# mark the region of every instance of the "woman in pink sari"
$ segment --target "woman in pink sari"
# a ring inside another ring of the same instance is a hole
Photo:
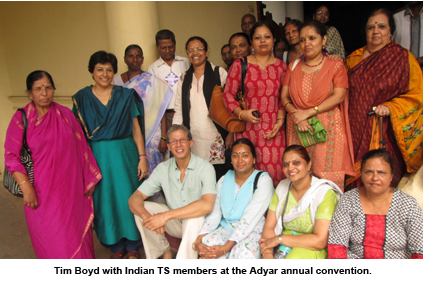
[[[24,107],[28,121],[27,140],[33,161],[33,184],[29,181],[28,176],[20,160],[20,152],[22,145],[24,129],[21,112],[15,113],[8,127],[5,144],[5,164],[7,169],[13,176],[22,190],[27,224],[33,247],[37,258],[63,259],[74,258],[94,258],[94,250],[91,226],[94,216],[92,199],[91,195],[95,185],[102,177],[91,151],[85,140],[81,127],[70,110],[52,101],[55,87],[51,75],[44,71],[35,71],[27,76],[27,91],[32,101]]]

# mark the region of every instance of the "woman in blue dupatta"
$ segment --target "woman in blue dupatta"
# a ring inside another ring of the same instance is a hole
[[[231,151],[231,159],[234,169],[227,172],[217,183],[217,195],[213,211],[207,216],[197,239],[193,244],[193,248],[198,251],[201,259],[259,259],[261,256],[259,242],[265,222],[264,212],[266,212],[274,191],[273,182],[268,173],[255,170],[253,166],[256,160],[256,155],[254,147],[251,141],[245,138],[242,138],[234,142]]]
[[[163,118],[168,104],[172,97],[173,91],[166,82],[158,78],[152,74],[141,70],[144,59],[142,50],[140,46],[134,44],[128,46],[125,50],[124,60],[129,70],[114,78],[113,84],[125,87],[125,88],[134,89],[139,95],[143,101],[145,116],[144,122],[146,139],[145,144],[149,174],[151,174],[157,165],[163,161],[164,157],[163,153],[167,151],[166,132],[166,118]],[[164,203],[164,201],[157,203]]]
[[[117,71],[117,61],[115,55],[102,51],[98,51],[91,56],[89,63],[89,71],[92,75],[95,84],[82,89],[73,96],[73,111],[83,128],[93,153],[103,175],[103,179],[97,184],[93,197],[95,214],[94,229],[100,242],[106,247],[110,248],[114,254],[110,258],[123,258],[126,252],[125,258],[140,258],[137,248],[141,245],[141,238],[135,223],[134,218],[128,207],[128,199],[140,184],[141,179],[146,176],[148,171],[144,142],[144,109],[143,102],[136,91],[112,85],[113,76]]]

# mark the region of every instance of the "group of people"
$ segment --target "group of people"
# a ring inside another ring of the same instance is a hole
[[[167,29],[156,33],[156,45],[161,57],[143,72],[143,51],[137,44],[126,47],[123,58],[129,70],[119,75],[115,56],[102,50],[90,56],[88,69],[94,81],[93,85],[83,88],[74,95],[72,111],[52,101],[55,88],[52,77],[46,71],[34,71],[27,78],[27,91],[32,101],[24,108],[28,120],[27,139],[34,163],[33,185],[20,161],[20,152],[25,129],[20,111],[14,115],[8,129],[5,144],[5,165],[22,189],[28,228],[37,258],[94,258],[91,224],[102,245],[111,249],[113,258],[140,259],[138,249],[142,244],[147,258],[172,258],[177,247],[176,258],[226,258],[422,258],[422,212],[416,200],[395,188],[404,173],[417,171],[422,164],[422,70],[411,52],[389,40],[395,30],[391,13],[383,8],[371,13],[365,26],[367,45],[346,57],[340,36],[334,27],[326,27],[330,11],[323,5],[314,13],[314,20],[304,23],[292,19],[285,26],[288,51],[284,51],[284,42],[275,42],[271,26],[248,15],[242,17],[242,32],[233,34],[221,51],[227,60],[228,72],[208,61],[208,44],[202,37],[192,36],[185,44],[188,59],[175,55],[175,35]],[[223,101],[229,112],[247,124],[244,132],[230,133],[211,120],[209,114],[212,93],[216,85],[224,87]],[[241,88],[242,64],[247,61],[247,70],[244,80],[246,109],[241,108],[237,95]],[[381,142],[385,142],[385,150],[379,149]]]

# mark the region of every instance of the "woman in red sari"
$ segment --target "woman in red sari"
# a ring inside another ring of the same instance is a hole
[[[300,33],[300,43],[304,56],[290,64],[284,81],[281,96],[284,105],[288,113],[286,135],[287,133],[287,145],[301,144],[295,125],[302,131],[313,130],[308,120],[313,117],[318,119],[328,132],[327,141],[310,146],[306,148],[312,161],[312,172],[315,176],[335,182],[343,191],[345,175],[354,175],[351,133],[347,113],[348,102],[347,96],[348,81],[342,60],[330,60],[323,50],[327,41],[326,28],[321,22],[314,20],[302,26]]]
[[[391,186],[396,187],[406,171],[411,173],[416,171],[423,165],[422,152],[422,117],[423,85],[422,72],[418,63],[410,52],[390,40],[391,36],[395,30],[395,26],[392,14],[388,10],[380,9],[370,14],[366,26],[366,35],[367,45],[355,51],[345,59],[345,65],[348,72],[349,82],[349,116],[352,132],[356,177],[347,180],[348,189],[361,186],[360,175],[361,158],[369,150],[379,148],[380,135],[377,124],[377,117],[390,117],[383,119],[383,137],[386,145],[386,149],[395,160],[395,168]],[[375,115],[371,116],[366,113],[371,112],[375,106]]]
[[[25,215],[33,247],[37,258],[47,259],[94,258],[94,249],[91,225],[94,217],[92,193],[96,184],[102,177],[93,155],[86,141],[81,127],[70,110],[52,101],[55,87],[51,75],[44,71],[35,71],[27,76],[27,91],[32,101],[24,107],[28,121],[27,140],[33,162],[33,184],[29,181],[28,176],[20,160],[20,153],[24,131],[21,112],[15,113],[8,128],[5,143],[5,165],[7,169],[13,176],[22,190],[25,209]]]
[[[237,133],[235,139],[247,138],[254,144],[257,156],[256,163],[256,169],[268,172],[272,179],[275,187],[284,177],[282,170],[282,165],[281,158],[286,146],[285,143],[285,134],[282,128],[284,121],[285,112],[280,102],[280,94],[282,83],[287,67],[285,63],[271,55],[271,51],[273,47],[273,35],[270,27],[267,23],[259,22],[252,27],[251,36],[253,46],[255,51],[254,54],[247,56],[248,68],[245,78],[245,94],[247,105],[247,110],[242,110],[239,104],[235,99],[236,94],[240,88],[241,80],[241,64],[240,60],[235,60],[232,65],[228,74],[224,94],[224,102],[228,110],[246,122],[246,130],[242,133]],[[254,116],[256,110],[260,115],[260,117]]]

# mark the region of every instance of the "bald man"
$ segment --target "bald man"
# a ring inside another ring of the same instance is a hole
[[[250,33],[251,29],[256,22],[256,18],[253,15],[249,14],[245,14],[242,18],[241,22],[241,26],[242,32],[247,34],[250,38]]]

